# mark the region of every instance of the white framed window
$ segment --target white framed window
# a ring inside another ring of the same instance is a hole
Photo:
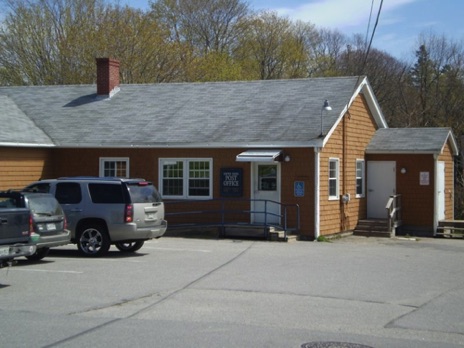
[[[357,198],[361,198],[365,196],[365,161],[362,159],[357,159],[356,162],[356,196]]]
[[[330,200],[339,199],[339,159],[337,158],[330,158],[329,161],[329,198]]]
[[[99,177],[112,177],[129,178],[129,158],[125,157],[108,157],[104,158],[100,158],[99,171]]]
[[[159,185],[162,196],[166,198],[195,198],[208,199],[212,198],[212,159],[171,159],[168,158],[159,160],[160,166]]]

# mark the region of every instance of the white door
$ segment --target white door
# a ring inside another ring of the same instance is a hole
[[[396,194],[396,165],[395,161],[369,161],[367,169],[367,212],[368,218],[387,218],[386,205],[390,196]]]
[[[252,165],[252,205],[251,205],[253,213],[251,217],[253,223],[263,223],[280,224],[280,196],[280,163],[260,163],[254,162]]]
[[[445,218],[445,162],[440,161],[436,163],[438,164],[437,171],[437,208],[438,220],[444,220]]]

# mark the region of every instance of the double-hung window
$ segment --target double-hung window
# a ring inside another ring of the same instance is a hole
[[[329,161],[329,199],[339,199],[339,159],[337,158],[330,158]]]
[[[129,178],[129,158],[100,158],[99,173],[99,177],[110,177]]]
[[[160,182],[161,194],[166,198],[202,198],[207,199],[212,198],[212,159],[160,159]]]
[[[356,160],[356,197],[361,198],[365,196],[365,164],[364,160],[358,160],[360,159]]]

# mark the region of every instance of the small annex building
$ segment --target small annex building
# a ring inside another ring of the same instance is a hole
[[[365,150],[369,176],[367,180],[368,187],[367,198],[369,202],[367,212],[367,216],[371,218],[381,218],[385,208],[379,201],[382,196],[400,194],[402,203],[402,219],[403,229],[414,234],[434,235],[439,221],[454,219],[454,159],[458,152],[457,144],[450,130],[446,128],[389,128],[378,130]]]
[[[282,225],[309,240],[325,235],[354,230],[360,219],[386,217],[385,205],[392,195],[401,195],[403,225],[433,234],[440,219],[452,219],[454,202],[454,158],[459,153],[451,129],[441,128],[389,129],[366,76],[233,82],[119,85],[119,61],[101,57],[97,61],[97,85],[36,86],[0,87],[0,189],[22,188],[34,180],[65,176],[105,176],[140,177],[155,182],[165,201],[170,224],[221,222],[219,211],[229,204],[227,222]],[[193,208],[204,213],[195,215],[179,214]]]

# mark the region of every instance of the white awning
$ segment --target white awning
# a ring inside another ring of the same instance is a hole
[[[283,150],[248,150],[243,152],[236,156],[236,161],[239,162],[278,162],[277,158],[281,155],[282,151]]]

